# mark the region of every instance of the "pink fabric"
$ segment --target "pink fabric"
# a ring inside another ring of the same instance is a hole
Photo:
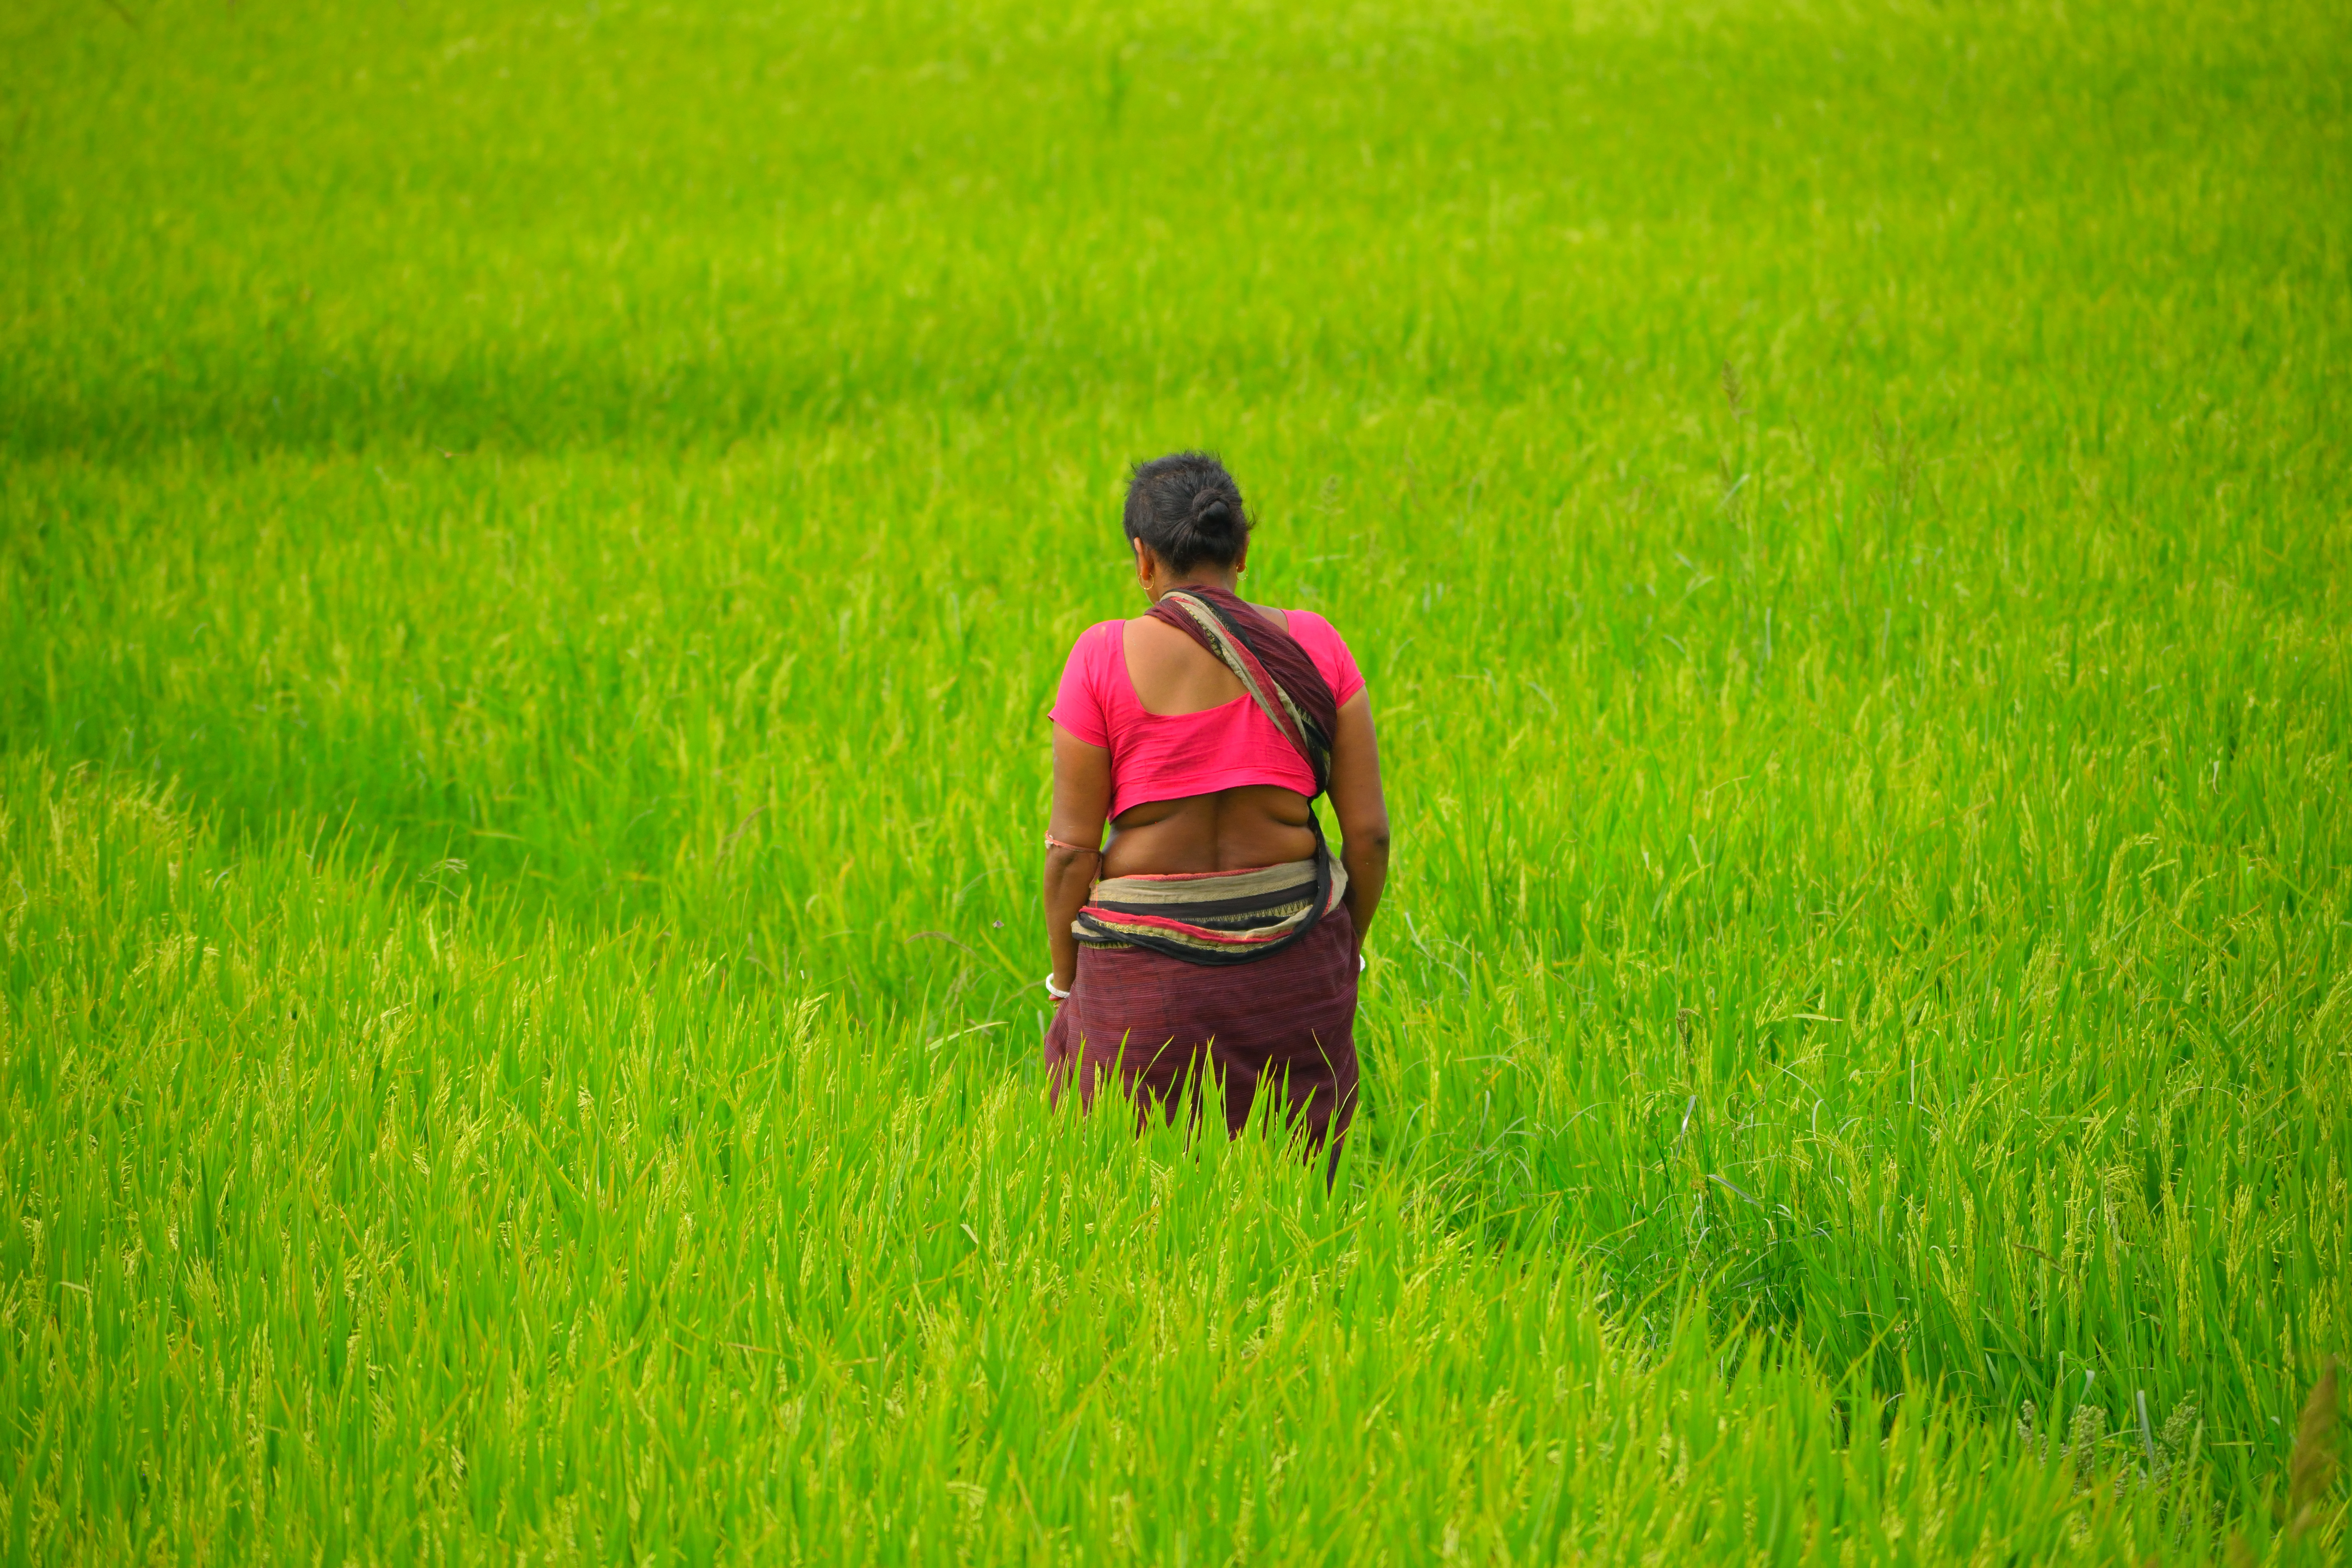
[[[1099,623],[1080,635],[1067,660],[1051,719],[1082,741],[1111,751],[1113,818],[1135,804],[1188,797],[1249,784],[1273,784],[1311,795],[1315,781],[1307,763],[1245,693],[1216,708],[1182,715],[1155,715],[1145,710],[1129,675],[1124,652],[1124,620]],[[1308,654],[1343,707],[1366,684],[1343,640],[1326,619],[1308,611],[1287,611],[1288,631]]]

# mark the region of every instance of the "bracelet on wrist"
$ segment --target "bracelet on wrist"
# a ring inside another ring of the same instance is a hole
[[[1053,975],[1050,971],[1042,983],[1050,996],[1056,1001],[1067,999],[1072,994],[1070,990],[1060,988],[1055,985]]]

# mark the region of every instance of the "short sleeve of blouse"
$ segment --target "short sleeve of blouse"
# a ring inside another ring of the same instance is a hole
[[[1108,749],[1110,743],[1108,720],[1101,696],[1100,676],[1112,623],[1101,623],[1080,634],[1066,661],[1050,718],[1078,739],[1089,744]]]
[[[1301,643],[1330,686],[1337,704],[1343,706],[1366,687],[1366,682],[1343,639],[1327,619],[1311,612],[1294,610],[1287,612],[1293,636]]]

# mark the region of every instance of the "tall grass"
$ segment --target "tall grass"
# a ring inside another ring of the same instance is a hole
[[[1168,8],[205,7],[127,4],[9,17],[0,226],[0,1460],[12,1556],[864,1558],[2018,1560],[2340,1553],[2347,1495],[2295,1437],[2352,1309],[2352,830],[2347,653],[2346,29],[2326,7]],[[1051,683],[1075,631],[1129,607],[1113,516],[1124,461],[1192,442],[1221,447],[1263,516],[1252,591],[1331,615],[1371,677],[1401,847],[1366,991],[1367,1109],[1334,1194],[1259,1140],[1211,1148],[1045,1108],[1032,875]]]

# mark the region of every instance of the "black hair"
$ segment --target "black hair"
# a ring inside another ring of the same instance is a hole
[[[1130,473],[1122,520],[1129,539],[1143,541],[1170,569],[1181,574],[1203,560],[1220,567],[1231,566],[1245,544],[1251,525],[1235,482],[1215,454],[1187,450],[1137,464]]]

